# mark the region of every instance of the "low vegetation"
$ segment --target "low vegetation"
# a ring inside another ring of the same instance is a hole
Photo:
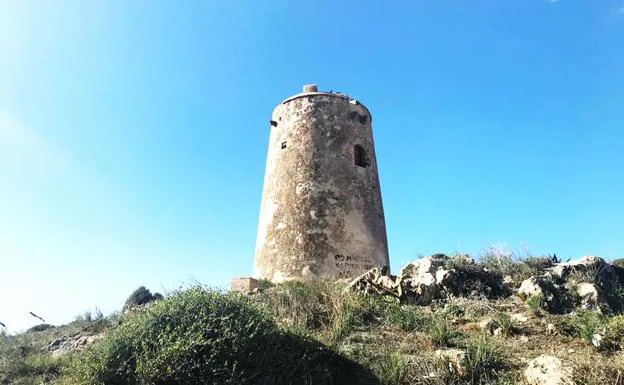
[[[564,358],[573,365],[575,380],[582,384],[624,384],[624,362],[620,359],[624,341],[624,316],[579,310],[563,314],[550,314],[545,296],[536,295],[523,300],[514,295],[502,297],[453,297],[423,306],[400,302],[388,296],[368,295],[345,290],[345,285],[329,282],[287,282],[276,286],[264,281],[259,293],[248,296],[193,286],[150,302],[149,306],[133,305],[134,310],[105,317],[99,312],[82,314],[72,323],[59,327],[37,327],[18,335],[0,334],[0,384],[38,385],[43,384],[124,385],[163,384],[335,384],[424,385],[521,384],[527,361],[545,353]],[[509,255],[498,258],[493,254],[481,261],[497,274],[518,277],[552,266],[552,257],[543,257],[520,260]],[[103,338],[82,349],[63,355],[52,355],[47,347],[60,337],[102,334]],[[465,259],[458,258],[446,266],[467,266]],[[147,289],[131,297],[140,302]],[[493,327],[480,326],[489,318]]]

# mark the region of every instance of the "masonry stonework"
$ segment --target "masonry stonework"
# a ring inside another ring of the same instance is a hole
[[[270,125],[270,135],[254,262],[253,277],[277,282],[289,279],[306,278],[336,278],[357,276],[373,267],[389,266],[389,261],[385,223],[371,123],[371,114],[361,103],[343,94],[318,92],[315,85],[306,85],[303,93],[288,98],[274,109]]]

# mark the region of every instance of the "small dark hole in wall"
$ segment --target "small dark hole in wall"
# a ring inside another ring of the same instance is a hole
[[[353,111],[348,114],[350,115],[348,115],[350,120],[354,120],[357,117],[358,113],[354,111]]]
[[[362,167],[366,167],[369,165],[368,158],[364,149],[361,145],[355,145],[354,148],[354,161],[356,166]]]
[[[281,149],[285,149],[287,147],[287,143],[288,142],[284,141],[281,143]]]
[[[272,120],[270,122],[271,126],[276,127],[277,127],[278,123],[276,121]]]
[[[359,121],[361,124],[365,124],[367,121],[367,116],[365,115],[359,115]]]

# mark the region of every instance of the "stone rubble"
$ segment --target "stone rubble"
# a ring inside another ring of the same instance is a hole
[[[503,298],[515,295],[525,301],[531,301],[550,313],[568,313],[578,309],[593,310],[603,313],[613,313],[614,306],[622,311],[624,303],[619,292],[624,286],[624,269],[609,263],[598,257],[584,257],[574,261],[561,263],[553,262],[534,270],[536,274],[524,280],[514,289],[514,279],[475,263],[471,258],[462,255],[451,257],[441,254],[435,254],[407,264],[396,276],[389,274],[387,267],[373,269],[349,282],[347,286],[347,290],[369,294],[374,294],[392,297],[402,303],[410,303],[420,305],[428,305],[437,300],[443,300],[452,297],[485,298]],[[526,323],[526,316],[514,315],[514,321]]]
[[[54,340],[42,348],[43,351],[51,353],[53,357],[60,357],[77,351],[81,351],[89,345],[105,337],[105,333],[99,333],[101,334],[87,335],[78,334],[73,336],[64,336]]]

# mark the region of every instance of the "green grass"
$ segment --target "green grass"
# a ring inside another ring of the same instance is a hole
[[[408,332],[424,330],[427,325],[427,319],[416,306],[408,305],[397,305],[389,307],[387,315],[387,323],[390,325],[399,327],[403,332]]]
[[[513,334],[517,331],[517,326],[511,317],[507,312],[498,312],[493,318],[501,329],[504,336],[509,336]]]
[[[450,325],[448,319],[444,317],[439,316],[432,319],[431,323],[428,327],[426,331],[427,336],[431,339],[433,345],[439,347],[443,347],[454,346],[458,338],[461,337],[461,333],[459,332]]]
[[[372,371],[380,380],[381,384],[386,385],[404,385],[408,374],[408,364],[405,359],[400,353],[388,351],[384,351],[383,354],[376,358],[374,362],[370,366]]]
[[[465,347],[466,351],[466,360],[467,376],[472,384],[493,383],[499,376],[499,372],[507,366],[501,350],[498,346],[493,344],[491,340],[484,336],[479,336],[468,341]]]
[[[605,326],[604,318],[595,312],[583,311],[571,317],[570,322],[577,336],[587,344],[592,345],[593,336],[597,333],[602,332]]]
[[[91,334],[99,333],[109,327],[111,323],[110,319],[100,318],[95,321],[95,317],[86,317],[82,314],[75,321],[63,326],[46,329],[42,331],[30,331],[16,335],[0,334],[0,384],[10,384],[33,385],[46,384],[64,374],[69,366],[72,357],[63,357],[55,358],[41,349],[55,339],[65,336],[74,335],[85,332]]]
[[[527,307],[529,311],[532,315],[540,315],[546,306],[546,302],[545,298],[542,294],[538,294],[530,297],[525,302]]]
[[[197,286],[173,295],[125,318],[119,327],[98,343],[93,345],[82,354],[73,367],[72,378],[76,383],[94,385],[168,384],[185,385],[204,383],[207,379],[216,384],[279,384],[300,383],[327,384],[349,380],[354,383],[375,383],[374,378],[362,367],[333,352],[318,342],[279,329],[275,322],[244,296],[223,294]]]

